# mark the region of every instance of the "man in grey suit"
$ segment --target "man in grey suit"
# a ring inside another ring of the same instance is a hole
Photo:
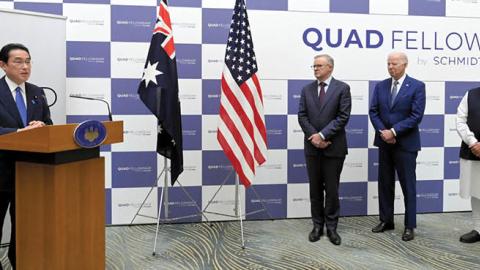
[[[313,70],[316,80],[303,87],[299,104],[298,121],[305,135],[304,144],[304,149],[309,180],[310,197],[313,228],[309,235],[309,242],[318,241],[323,234],[323,227],[326,226],[328,239],[335,245],[341,245],[341,238],[336,231],[339,214],[339,197],[338,193],[340,176],[347,153],[347,144],[345,128],[350,116],[351,106],[351,97],[349,85],[332,77],[334,66],[334,61],[332,57],[326,54],[314,56]]]

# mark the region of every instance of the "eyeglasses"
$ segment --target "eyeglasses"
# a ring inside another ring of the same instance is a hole
[[[328,65],[324,65],[320,64],[321,65],[313,65],[311,67],[310,65],[311,69],[315,70],[314,69],[322,68]]]
[[[23,59],[15,59],[12,61],[13,65],[17,66],[21,66],[25,65],[30,66],[32,62],[31,59],[21,60]]]

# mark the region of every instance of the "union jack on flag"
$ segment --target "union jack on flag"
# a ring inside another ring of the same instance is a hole
[[[246,8],[244,0],[236,0],[227,42],[224,67],[221,80],[221,97],[219,114],[220,118],[217,133],[217,139],[224,152],[238,175],[240,180],[245,187],[249,187],[255,176],[256,167],[263,164],[266,160],[267,150],[266,130],[264,118],[262,92],[259,81],[256,75],[257,66]]]
[[[174,39],[173,39],[171,23],[168,9],[166,1],[164,2],[162,1],[159,6],[159,11],[155,27],[153,31],[154,35],[158,33],[165,35],[165,38],[161,44],[161,46],[166,52],[170,59],[175,59],[175,52]]]
[[[174,39],[173,39],[171,23],[166,0],[162,0],[159,5],[159,11],[154,29],[142,79],[139,85],[138,92],[141,99],[152,113],[158,118],[157,152],[171,160],[171,184],[173,185],[180,174],[183,170],[183,151],[181,116],[180,103],[178,95],[178,79],[176,63]]]

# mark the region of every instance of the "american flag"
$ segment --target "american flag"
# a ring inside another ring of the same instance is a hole
[[[159,11],[154,29],[142,79],[139,85],[138,92],[141,99],[153,114],[158,118],[157,152],[162,155],[171,159],[171,184],[173,185],[180,174],[183,170],[183,153],[181,116],[180,103],[178,95],[178,79],[175,54],[175,48],[170,18],[166,0],[162,0],[159,5]]]
[[[221,80],[221,90],[222,90],[219,113],[220,119],[217,132],[217,139],[219,143],[245,187],[249,187],[255,175],[256,167],[266,162],[267,147],[265,123],[264,119],[262,91],[256,74],[257,66],[246,8],[244,0],[236,0],[231,23],[226,49],[225,62]]]

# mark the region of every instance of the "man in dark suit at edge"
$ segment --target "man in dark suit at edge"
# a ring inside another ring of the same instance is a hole
[[[419,126],[424,114],[426,100],[425,87],[424,83],[409,76],[405,72],[408,62],[407,56],[400,52],[389,53],[387,64],[389,73],[391,77],[378,83],[374,90],[369,112],[370,119],[375,131],[374,145],[379,147],[378,190],[380,218],[380,223],[371,230],[374,234],[394,229],[395,170],[396,172],[404,195],[405,211],[404,231],[402,237],[402,241],[409,241],[414,239],[414,228],[416,228],[416,160],[418,152],[421,148]]]
[[[334,61],[332,57],[326,54],[314,56],[313,70],[316,80],[305,86],[302,90],[299,104],[298,119],[305,136],[304,147],[309,184],[313,229],[310,233],[308,238],[310,242],[318,241],[324,232],[323,226],[326,225],[329,241],[336,245],[341,245],[341,238],[337,232],[337,227],[340,209],[338,195],[340,176],[347,153],[347,144],[345,128],[350,116],[351,108],[351,97],[349,85],[332,77],[334,66]]]
[[[0,135],[36,128],[51,124],[50,113],[48,106],[44,97],[44,93],[42,89],[34,85],[27,82],[31,73],[31,57],[29,51],[24,45],[11,43],[4,46],[0,51],[0,66],[6,74],[0,80]],[[4,221],[9,204],[12,228],[8,256],[13,269],[15,269],[15,162],[14,157],[10,156],[7,152],[0,151],[0,240],[2,236],[2,230]],[[0,270],[3,269],[0,263]]]

